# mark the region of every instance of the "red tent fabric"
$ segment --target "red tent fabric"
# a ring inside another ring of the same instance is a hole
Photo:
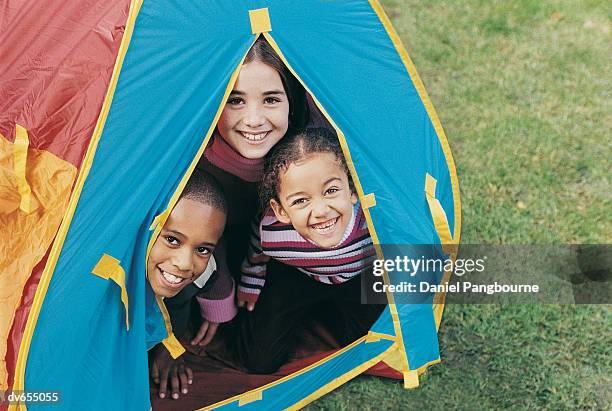
[[[0,344],[0,363],[0,391],[12,383],[19,347],[31,305],[46,259],[46,254],[63,215],[71,188],[88,146],[106,94],[125,26],[129,5],[129,0],[93,1],[84,5],[81,1],[43,2],[32,0],[4,1],[0,6],[0,137],[7,144],[15,141],[17,124],[26,129],[29,142],[26,161],[26,174],[35,201],[41,200],[45,194],[36,190],[37,184],[54,194],[57,175],[56,168],[47,173],[46,180],[32,181],[30,171],[34,154],[50,159],[70,170],[72,181],[63,181],[69,188],[53,201],[65,207],[39,207],[28,215],[30,220],[51,221],[56,226],[49,228],[51,234],[41,238],[29,231],[11,232],[11,241],[27,244],[43,243],[27,264],[23,264],[17,271],[0,275],[0,290],[5,282],[15,286],[14,299],[9,301],[0,293],[5,321],[0,322],[0,342],[7,339],[6,353]],[[8,226],[19,225],[24,213],[11,207],[1,207],[0,224]],[[1,186],[2,199],[14,194],[14,187]],[[13,257],[4,249],[0,253],[0,266]],[[6,158],[13,157],[9,147],[4,154]]]

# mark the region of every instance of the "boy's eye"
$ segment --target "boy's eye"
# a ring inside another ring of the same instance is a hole
[[[169,236],[164,236],[165,239],[169,244],[174,245],[178,245],[179,243],[178,239],[176,237],[168,235]]]
[[[333,194],[339,191],[339,188],[335,187],[332,187],[330,188],[325,191],[325,194]]]

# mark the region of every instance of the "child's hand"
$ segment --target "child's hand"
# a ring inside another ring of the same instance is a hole
[[[245,307],[248,311],[252,311],[254,310],[255,302],[251,302],[246,300],[244,300],[239,297],[238,296],[237,303],[238,307],[242,308]]]
[[[168,382],[170,378],[170,386],[172,393],[172,399],[179,399],[179,391],[183,394],[188,394],[188,385],[192,384],[193,380],[193,373],[190,367],[186,366],[182,357],[180,357],[176,360],[173,359],[168,351],[161,343],[157,346],[153,348],[150,360],[150,375],[156,385],[159,385],[159,398],[166,398],[167,394]]]
[[[196,335],[191,342],[191,345],[198,345],[201,347],[208,345],[214,337],[217,331],[219,324],[205,320],[204,320],[198,331]]]

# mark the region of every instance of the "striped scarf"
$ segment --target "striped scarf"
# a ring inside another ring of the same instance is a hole
[[[278,221],[271,210],[266,213],[259,224],[254,224],[252,228],[252,236],[247,257],[242,264],[242,276],[238,289],[239,299],[255,302],[265,282],[266,268],[267,262],[272,258],[288,265],[293,266],[316,281],[327,284],[341,284],[360,274],[371,265],[374,259],[375,253],[366,223],[366,219],[360,206],[356,204],[353,208],[352,217],[343,235],[341,242],[335,247],[331,249],[323,249],[303,237],[289,224],[284,224]]]

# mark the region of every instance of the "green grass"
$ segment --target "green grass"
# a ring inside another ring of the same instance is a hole
[[[462,205],[462,243],[521,244],[612,243],[610,173],[612,114],[612,8],[605,1],[542,1],[530,0],[499,2],[468,0],[443,1],[387,0],[382,3],[416,66],[445,129],[458,168]],[[431,367],[421,378],[421,387],[405,391],[399,382],[362,375],[307,407],[311,410],[396,409],[610,409],[612,405],[612,361],[610,357],[612,318],[610,306],[513,305],[453,305],[446,308],[440,335],[442,364]]]

